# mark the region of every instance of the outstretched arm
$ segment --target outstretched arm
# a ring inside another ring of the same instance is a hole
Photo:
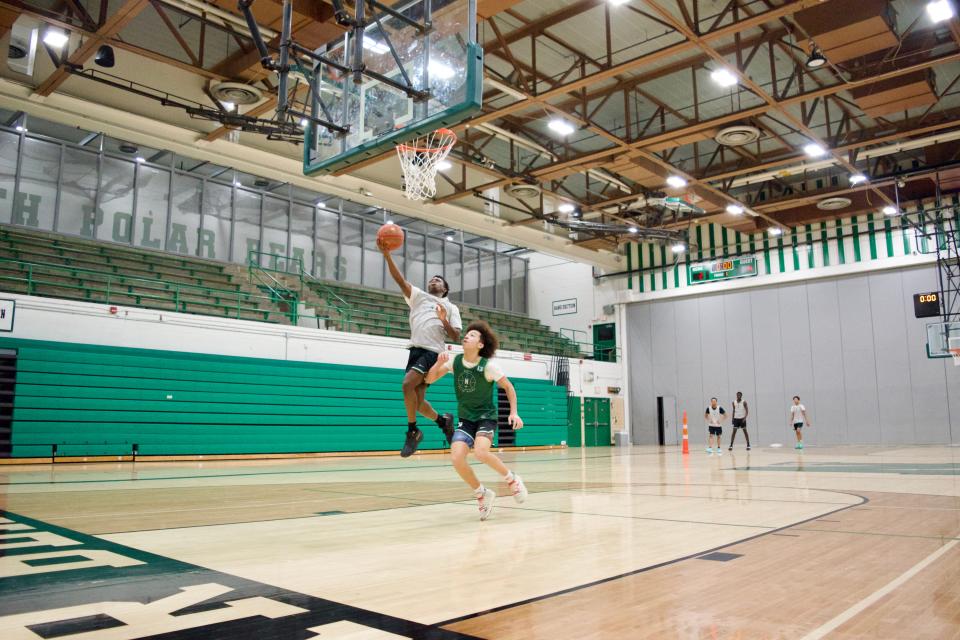
[[[450,357],[448,353],[444,352],[439,354],[436,363],[431,368],[425,376],[424,381],[427,384],[431,384],[445,375],[449,370],[446,365]]]
[[[505,391],[510,407],[510,414],[508,420],[511,427],[515,430],[523,428],[523,422],[517,412],[517,398],[515,389],[510,380],[506,376],[502,376],[498,382],[498,386]]]
[[[377,244],[383,255],[391,275],[401,290],[401,291],[406,298],[409,298],[411,294],[412,288],[411,284],[406,280],[394,262],[390,251],[385,249]]]

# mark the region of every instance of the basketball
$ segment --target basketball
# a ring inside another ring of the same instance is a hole
[[[380,227],[377,233],[377,245],[391,252],[403,246],[404,240],[404,233],[402,229],[395,224],[389,223]]]

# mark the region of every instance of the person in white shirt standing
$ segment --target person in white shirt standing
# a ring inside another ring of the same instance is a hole
[[[804,449],[802,438],[802,428],[805,426],[812,426],[807,416],[805,406],[801,404],[799,396],[793,396],[793,403],[789,408],[792,425],[795,431],[796,441],[795,449]]]
[[[705,421],[708,427],[708,444],[706,452],[711,455],[713,454],[713,443],[715,437],[716,443],[716,451],[717,455],[722,455],[721,443],[722,429],[723,422],[726,418],[726,413],[724,409],[718,405],[718,399],[714,397],[710,399],[710,404],[705,411]]]
[[[733,429],[730,444],[728,450],[732,451],[736,435],[738,430],[742,429],[746,442],[746,450],[749,452],[751,448],[749,436],[747,430],[747,418],[749,414],[749,407],[747,402],[743,398],[742,392],[738,391],[736,394],[736,399],[732,404],[732,425]]]
[[[425,377],[436,362],[440,353],[446,351],[445,340],[459,341],[462,322],[458,307],[448,300],[449,285],[441,275],[435,275],[428,282],[426,292],[414,286],[406,280],[392,259],[390,251],[380,246],[391,275],[400,288],[405,300],[410,307],[409,319],[411,335],[408,360],[402,385],[404,401],[408,421],[405,442],[401,452],[401,457],[409,457],[416,451],[423,437],[423,433],[417,426],[417,412],[434,421],[443,432],[448,443],[452,443],[453,431],[453,415],[449,413],[439,415],[425,398],[426,387]]]

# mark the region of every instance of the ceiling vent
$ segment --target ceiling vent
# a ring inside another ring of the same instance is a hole
[[[851,199],[844,197],[829,197],[818,202],[816,206],[818,210],[830,211],[842,209],[849,207],[852,203]]]
[[[7,64],[12,71],[28,76],[32,76],[33,72],[38,40],[39,28],[36,21],[22,15],[14,22],[10,31]]]
[[[262,92],[255,87],[246,84],[234,82],[221,82],[211,86],[211,92],[216,99],[221,102],[229,102],[239,105],[248,105],[258,103],[262,98]]]
[[[541,186],[529,184],[515,184],[505,187],[506,192],[513,197],[522,199],[538,197],[541,192]]]
[[[718,144],[725,146],[740,146],[752,143],[756,141],[760,138],[761,132],[757,127],[746,125],[734,125],[729,127],[724,128],[717,133],[714,139]]]

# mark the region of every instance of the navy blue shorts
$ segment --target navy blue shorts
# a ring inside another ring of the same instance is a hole
[[[458,424],[453,435],[452,442],[465,442],[469,447],[473,447],[477,436],[489,438],[492,445],[494,434],[497,430],[497,420],[482,420],[477,422],[465,420],[461,420]]]

